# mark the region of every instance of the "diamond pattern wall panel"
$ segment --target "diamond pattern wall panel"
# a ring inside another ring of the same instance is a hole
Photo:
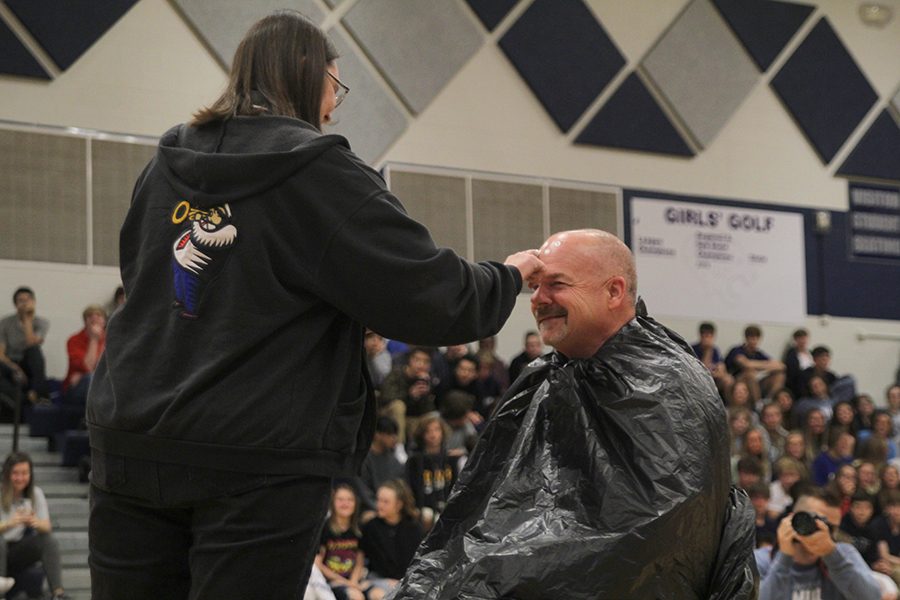
[[[833,157],[876,101],[877,95],[826,19],[823,17],[771,81],[771,85],[805,134],[824,163],[829,163]]]
[[[617,235],[618,223],[618,207],[616,193],[559,187],[550,187],[549,194],[549,229],[551,233],[575,229],[587,228],[600,229]]]
[[[814,10],[814,6],[771,0],[712,0],[761,71],[766,71],[786,45]]]
[[[57,0],[6,0],[6,4],[58,66],[63,70],[69,67],[96,41],[138,1],[136,0],[111,0],[71,1],[61,2]]]
[[[11,75],[45,79],[50,79],[48,74],[4,22],[0,19],[0,73]]]
[[[684,156],[693,156],[693,152],[675,128],[637,75],[632,72],[576,138],[577,143]]]
[[[900,181],[900,126],[889,110],[885,109],[874,122],[842,165],[838,171],[840,175],[874,178]]]
[[[119,233],[130,204],[135,183],[139,175],[156,152],[156,146],[138,144],[95,140],[91,144],[92,166],[92,213],[93,263],[97,265],[119,266]]]
[[[27,132],[0,130],[0,156],[5,157],[0,163],[0,258],[10,259],[82,264],[86,262],[86,145],[83,139],[64,136],[39,134]]]
[[[324,133],[337,133],[346,136],[354,152],[366,161],[371,163],[377,160],[404,131],[407,126],[407,118],[384,85],[380,83],[352,49],[344,34],[337,29],[331,29],[329,36],[337,47],[340,57],[337,62],[340,72],[340,79],[350,87],[351,91],[342,104],[334,113],[338,120],[337,124],[324,127]]]
[[[514,252],[529,248],[538,248],[543,241],[543,190],[541,186],[501,181],[483,180],[474,179],[472,183],[474,240],[474,256],[476,261],[487,260],[503,260]]]
[[[519,18],[499,42],[502,49],[560,129],[566,132],[624,66],[625,59],[587,6],[580,0],[536,0]]]
[[[236,0],[172,0],[223,65],[230,67],[237,46],[251,25],[263,17],[279,9],[291,9],[299,11],[316,23],[322,23],[324,14],[314,0],[255,0],[251,2]]]
[[[748,94],[758,79],[758,72],[726,24],[708,0],[693,0],[651,50],[642,63],[644,69],[701,146],[708,146]]]
[[[392,191],[404,205],[410,216],[427,227],[438,245],[451,248],[458,254],[465,257],[469,255],[467,240],[466,211],[466,183],[465,178],[403,171],[391,168],[390,175],[390,186]]]
[[[516,4],[519,0],[465,0],[478,17],[487,30],[492,31],[503,19]]]
[[[477,26],[456,2],[412,2],[408,0],[359,0],[344,17],[343,23],[411,110],[416,113],[421,112],[479,48],[484,40]]]

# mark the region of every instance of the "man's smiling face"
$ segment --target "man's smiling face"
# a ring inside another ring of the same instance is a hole
[[[602,342],[603,334],[610,319],[606,305],[605,287],[608,280],[606,272],[580,243],[577,234],[560,234],[550,238],[541,248],[540,257],[546,266],[538,279],[532,282],[531,309],[543,341],[570,358],[584,358],[594,354]]]

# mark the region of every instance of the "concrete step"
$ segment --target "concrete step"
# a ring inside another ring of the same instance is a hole
[[[87,553],[88,549],[88,533],[85,529],[84,531],[60,531],[53,533],[59,543],[61,553],[65,555],[69,553],[78,553],[80,552]]]
[[[62,569],[63,584],[67,592],[71,595],[73,591],[78,591],[89,592],[90,588],[90,575],[89,568],[85,566],[86,567],[64,568]]]
[[[23,451],[28,453],[37,452],[46,452],[48,449],[48,443],[47,438],[33,438],[28,436],[27,428],[20,431],[19,442],[19,451]],[[4,456],[12,451],[13,441],[13,437],[11,433],[9,434],[0,434],[0,451]]]
[[[89,484],[77,482],[77,472],[74,482],[63,482],[53,481],[43,482],[37,478],[38,485],[42,488],[49,501],[52,498],[78,498],[87,499],[89,491]]]
[[[61,553],[61,560],[63,568],[84,568],[88,566],[88,551],[73,551],[69,552]]]
[[[49,512],[54,516],[81,516],[87,523],[87,517],[89,513],[89,504],[87,499],[75,498],[48,498]]]
[[[34,480],[37,485],[44,489],[46,483],[50,482],[59,483],[78,483],[78,471],[77,467],[45,466],[35,465],[34,470]]]

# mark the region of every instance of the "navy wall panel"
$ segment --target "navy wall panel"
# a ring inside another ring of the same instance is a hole
[[[770,0],[713,0],[713,2],[761,71],[766,71],[782,50],[813,11],[814,7],[803,4]]]
[[[810,141],[823,162],[827,164],[833,157],[876,101],[878,96],[824,17],[817,24],[774,78],[771,84]]]
[[[500,46],[560,129],[566,132],[622,68],[626,61],[588,7],[580,0],[536,0],[500,40]]]
[[[841,175],[852,176],[900,181],[900,125],[885,108],[841,166],[837,173]]]
[[[45,79],[51,78],[47,73],[4,22],[0,19],[0,73],[4,74]]]

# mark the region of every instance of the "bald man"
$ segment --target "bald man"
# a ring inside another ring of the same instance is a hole
[[[531,363],[506,393],[459,479],[442,517],[423,543],[403,581],[390,599],[512,598],[623,599],[634,598],[754,598],[757,584],[753,559],[753,513],[748,499],[730,489],[728,437],[724,409],[709,373],[683,340],[651,319],[636,296],[637,278],[632,252],[615,236],[595,229],[555,233],[535,252],[545,266],[528,281],[532,291],[531,306],[542,340],[555,351]]]

